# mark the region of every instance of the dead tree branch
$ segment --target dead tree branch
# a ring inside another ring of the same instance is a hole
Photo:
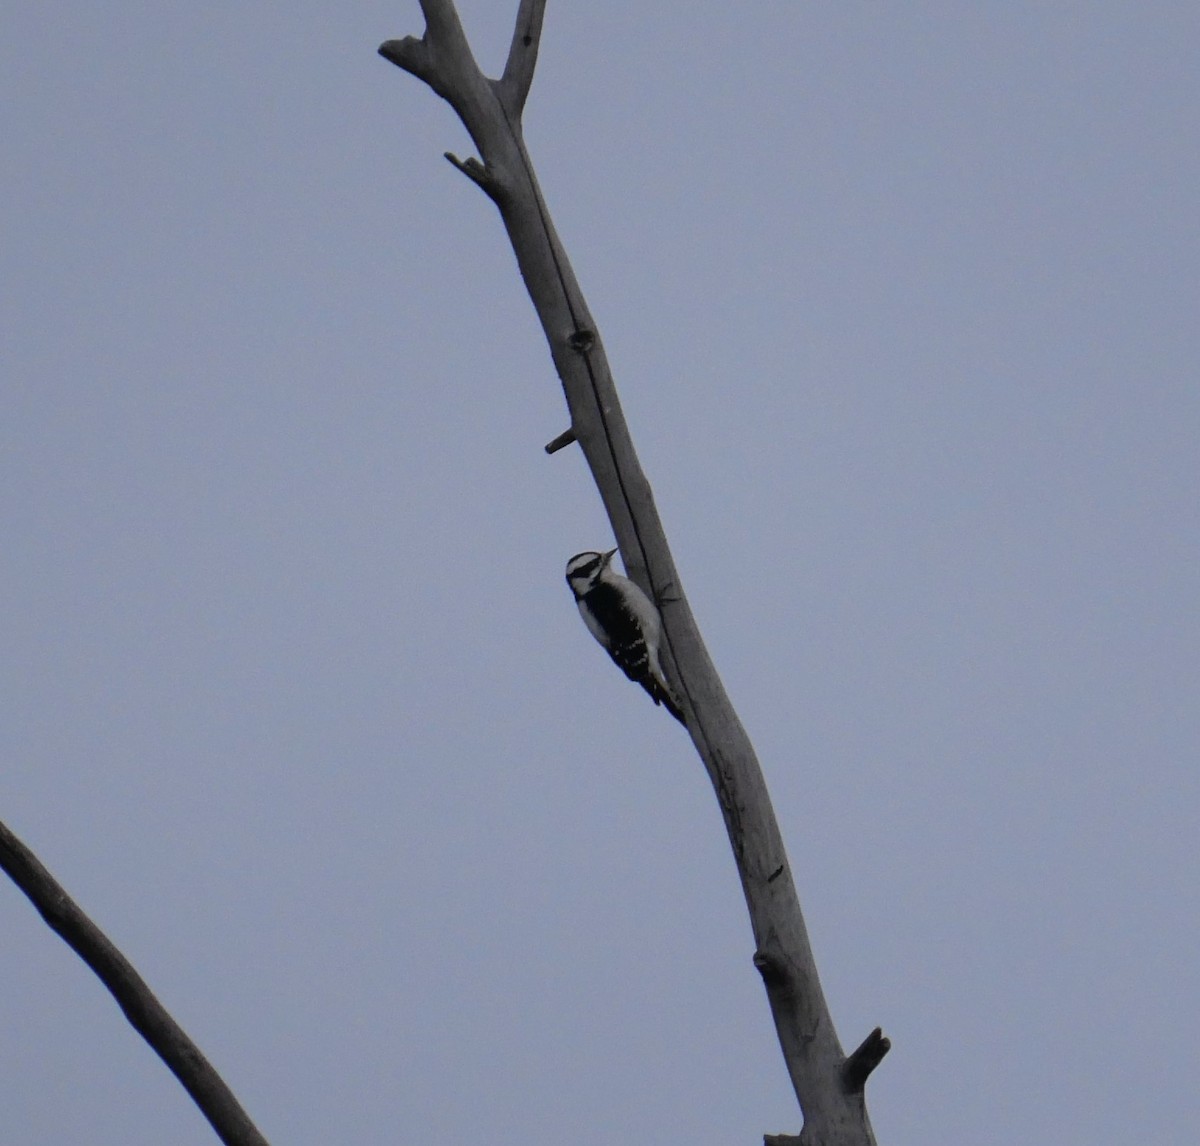
[[[452,161],[488,193],[499,209],[564,388],[572,434],[582,448],[610,518],[628,574],[661,604],[670,672],[688,718],[688,728],[717,794],[742,882],[756,944],[755,963],[762,975],[790,1077],[803,1114],[802,1146],[873,1146],[874,1139],[857,1079],[865,1058],[850,1071],[825,1002],[783,844],[758,761],[707,653],[680,583],[647,480],[634,450],[599,335],[541,195],[523,139],[521,113],[534,72],[545,0],[521,0],[509,57],[501,80],[485,78],[474,59],[451,0],[420,0],[427,26],[423,37],[385,42],[379,54],[419,78],[454,107],[479,151],[479,160]],[[547,447],[549,453],[569,440],[564,433]],[[881,1058],[887,1042],[875,1045]]]
[[[111,993],[130,1022],[179,1080],[226,1146],[269,1146],[227,1086],[199,1049],[164,1008],[125,957],[75,903],[28,848],[0,822],[0,865],[38,910],[48,925],[82,958]]]

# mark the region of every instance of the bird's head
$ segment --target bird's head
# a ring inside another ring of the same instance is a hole
[[[582,597],[597,583],[608,568],[617,550],[613,549],[607,552],[585,551],[575,555],[568,562],[566,568],[566,579],[576,598]]]

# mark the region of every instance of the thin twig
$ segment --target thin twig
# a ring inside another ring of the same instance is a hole
[[[84,960],[114,997],[129,1021],[176,1076],[226,1146],[269,1146],[234,1096],[204,1055],[165,1009],[126,958],[75,903],[28,848],[0,822],[0,865],[38,910],[48,925]]]

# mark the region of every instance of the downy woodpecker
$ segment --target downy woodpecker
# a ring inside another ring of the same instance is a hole
[[[566,578],[587,628],[629,679],[641,684],[657,705],[662,703],[681,724],[686,721],[662,670],[659,657],[661,618],[657,607],[640,587],[611,568],[616,549],[604,553],[587,551],[574,555],[566,565]]]

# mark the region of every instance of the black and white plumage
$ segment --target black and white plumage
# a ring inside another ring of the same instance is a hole
[[[615,549],[604,553],[587,551],[574,555],[566,565],[566,578],[587,628],[629,679],[641,684],[657,705],[662,704],[682,723],[687,723],[662,671],[659,655],[662,622],[658,609],[643,590],[632,581],[611,569]]]

